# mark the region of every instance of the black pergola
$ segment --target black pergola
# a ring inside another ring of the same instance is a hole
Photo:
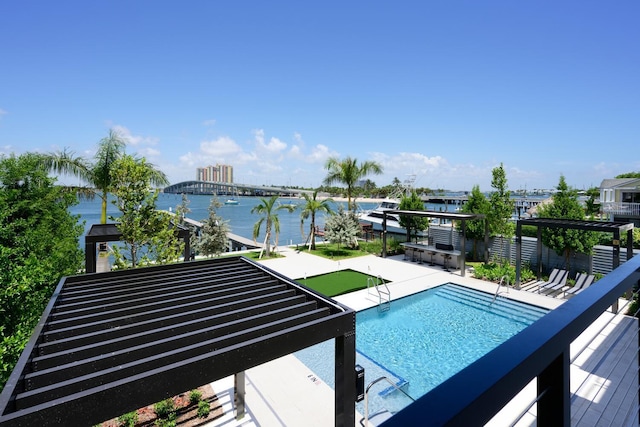
[[[416,216],[461,221],[462,234],[461,239],[462,264],[461,275],[465,276],[465,266],[466,225],[466,221],[473,220],[485,220],[485,234],[484,238],[485,248],[485,262],[488,262],[489,252],[488,254],[489,238],[489,232],[485,214],[461,213],[454,213],[433,211],[392,210],[393,214],[412,216]],[[386,258],[386,239],[387,229],[386,227],[388,212],[383,210],[383,220],[382,224],[383,236],[383,252],[382,256]]]
[[[354,405],[356,397],[355,350],[355,312],[292,281],[246,258],[238,256],[152,267],[82,275],[62,278],[43,315],[0,396],[0,426],[32,426],[93,425],[230,375],[243,379],[245,370],[329,339],[335,339],[335,425],[352,427],[355,423]]]
[[[88,274],[96,272],[96,245],[99,243],[115,241],[121,240],[122,235],[121,231],[117,228],[117,224],[109,223],[111,224],[93,224],[88,232],[85,236],[85,270]],[[177,225],[178,229],[178,237],[184,241],[185,245],[183,253],[185,261],[189,260],[190,254],[190,232],[188,228],[181,225]]]
[[[633,223],[611,222],[594,221],[563,219],[541,218],[532,218],[517,220],[516,229],[516,289],[519,289],[521,276],[522,225],[537,226],[537,265],[538,267],[537,276],[540,280],[542,271],[542,242],[541,235],[543,227],[583,230],[588,231],[613,233],[613,269],[617,268],[620,264],[620,238],[622,232],[627,232],[627,259],[633,258]]]

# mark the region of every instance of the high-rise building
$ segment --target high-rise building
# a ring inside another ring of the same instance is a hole
[[[216,164],[215,166],[211,165],[206,167],[201,168],[197,168],[196,176],[196,180],[210,182],[214,182],[233,183],[233,166],[227,165]]]

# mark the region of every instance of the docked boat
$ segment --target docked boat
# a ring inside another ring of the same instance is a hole
[[[400,225],[400,220],[399,215],[393,212],[399,210],[400,202],[402,196],[410,194],[413,189],[413,184],[415,181],[415,175],[411,175],[409,179],[405,180],[402,187],[380,203],[377,207],[371,210],[359,213],[359,221],[361,225],[370,227],[375,232],[382,232],[382,227],[383,217],[386,212],[386,229],[388,233],[406,235],[406,229]],[[426,237],[426,230],[424,234]]]
[[[382,231],[382,226],[383,218],[385,211],[387,216],[386,226],[387,232],[399,234],[406,234],[406,229],[401,226],[399,222],[399,216],[392,212],[399,209],[400,200],[392,198],[386,198],[375,208],[371,210],[362,212],[359,215],[359,221],[361,225],[370,226],[374,232],[378,232]]]

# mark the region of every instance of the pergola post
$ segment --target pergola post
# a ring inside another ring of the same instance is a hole
[[[337,427],[353,427],[355,423],[356,385],[355,356],[355,314],[353,314],[354,329],[341,336],[335,338],[335,390],[334,394],[335,400],[335,420],[334,425]]]
[[[382,258],[386,258],[387,254],[386,247],[386,238],[387,230],[386,226],[387,222],[387,218],[386,211],[383,211],[382,230]]]
[[[488,264],[489,260],[489,224],[487,219],[485,218],[485,227],[484,246],[484,250],[485,248],[484,255],[484,260],[485,264]]]
[[[466,265],[466,222],[463,218],[463,220],[461,220],[462,231],[461,242],[461,254],[462,258],[461,275],[463,277],[465,277]]]
[[[97,261],[96,256],[96,241],[91,241],[85,236],[85,273],[92,273],[96,272],[96,265]]]
[[[542,239],[541,234],[542,236],[542,230],[540,226],[537,226],[537,240],[536,244],[537,262],[537,280],[541,280],[542,274]]]
[[[234,393],[235,419],[239,420],[243,418],[245,414],[245,375],[245,371],[241,371],[234,375]]]
[[[619,267],[620,261],[620,232],[618,229],[614,229],[613,234],[613,239],[612,243],[613,247],[613,252],[612,269],[617,269],[615,268]]]

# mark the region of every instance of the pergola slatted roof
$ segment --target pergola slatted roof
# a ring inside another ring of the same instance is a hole
[[[466,221],[475,220],[484,220],[485,230],[484,242],[485,244],[485,262],[488,262],[489,231],[488,224],[486,220],[486,215],[474,213],[445,212],[425,210],[423,211],[401,210],[394,210],[392,211],[383,211],[383,220],[382,224],[383,232],[383,257],[386,257],[386,228],[387,214],[391,213],[399,215],[413,216],[433,218],[447,219],[452,221],[456,220],[461,222],[462,234],[460,244],[463,253],[465,252],[466,242]],[[466,265],[465,256],[461,256],[461,276],[465,277]]]
[[[0,426],[49,425],[95,424],[229,375],[239,372],[328,339],[336,338],[336,424],[352,424],[355,395],[355,315],[353,311],[243,257],[232,257],[213,260],[63,278],[32,337],[0,397]]]
[[[633,223],[612,222],[581,220],[546,218],[532,218],[528,219],[521,219],[517,221],[522,225],[528,225],[553,228],[575,229],[591,231],[606,232],[613,232],[617,230],[620,232],[631,230],[634,228]]]

